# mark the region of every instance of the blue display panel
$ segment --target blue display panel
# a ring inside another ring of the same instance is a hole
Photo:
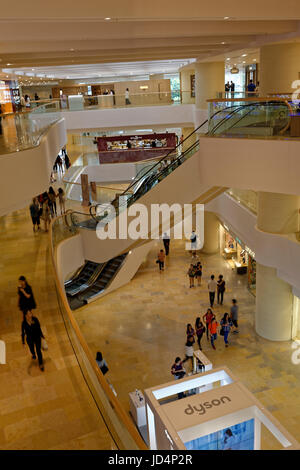
[[[189,450],[254,450],[254,419],[252,419],[205,436],[186,442],[185,447]]]

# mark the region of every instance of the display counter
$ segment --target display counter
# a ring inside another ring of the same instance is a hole
[[[129,393],[130,405],[130,412],[138,428],[140,428],[146,425],[147,424],[146,420],[146,416],[145,401],[144,396],[140,390],[133,392]]]
[[[203,352],[199,350],[195,350],[193,354],[193,372],[196,373],[196,370],[197,372],[199,361],[203,366],[203,371],[207,371],[211,370],[213,366],[211,362]]]
[[[237,256],[237,251],[236,249],[224,248],[224,250],[223,255],[226,260],[227,258],[227,260]]]
[[[235,260],[234,263],[236,270],[237,274],[245,274],[247,273],[248,265],[245,263],[241,263]]]
[[[299,444],[289,433],[239,380],[232,373],[227,367],[222,367],[210,371],[188,377],[145,390],[145,395],[149,441],[150,450],[269,450],[300,449]]]

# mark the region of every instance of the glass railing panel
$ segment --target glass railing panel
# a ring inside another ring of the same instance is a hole
[[[182,91],[178,90],[155,92],[149,92],[146,90],[140,93],[130,93],[128,99],[126,100],[125,94],[121,94],[95,95],[91,96],[85,95],[81,95],[67,96],[63,95],[59,98],[55,98],[47,100],[31,101],[31,109],[39,109],[44,112],[50,112],[59,110],[64,111],[77,111],[97,109],[120,108],[147,106],[159,106],[185,104],[190,104],[196,102],[190,90]]]
[[[289,102],[282,100],[272,101],[256,100],[245,100],[244,102],[237,100],[230,100],[229,107],[225,106],[229,103],[225,101],[218,102],[216,101],[209,103],[211,113],[213,109],[221,108],[218,114],[211,117],[209,121],[209,135],[226,135],[247,137],[248,136],[264,136],[266,137],[284,135],[289,127],[293,110]]]
[[[105,430],[109,439],[109,449],[134,450],[146,449],[146,445],[140,436],[132,421],[119,402],[111,385],[101,372],[81,332],[70,308],[57,275],[57,269],[55,257],[55,251],[60,242],[69,236],[76,234],[76,228],[72,228],[73,232],[70,232],[70,224],[72,227],[71,213],[66,216],[60,217],[54,220],[51,225],[50,240],[52,259],[55,275],[55,279],[57,298],[59,307],[69,339],[82,374],[88,387],[90,394],[96,405]]]
[[[52,112],[49,114],[36,108],[30,112],[18,113],[3,115],[1,117],[0,152],[1,154],[5,154],[28,149],[39,145],[41,137],[42,137],[49,127],[60,119],[60,114],[56,112]]]
[[[230,196],[234,198],[237,202],[248,208],[252,212],[257,215],[258,205],[258,195],[256,191],[250,190],[244,190],[240,189],[230,188],[227,192]]]

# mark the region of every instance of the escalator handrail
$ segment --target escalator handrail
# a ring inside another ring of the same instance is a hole
[[[180,142],[172,149],[165,155],[154,164],[142,177],[143,177],[149,172],[159,165],[162,161],[166,159],[173,153],[189,139],[192,135],[197,133],[204,125],[208,123],[209,119],[207,119],[199,125],[196,129],[184,139]],[[97,204],[90,207],[90,215],[97,220],[96,215],[98,204]],[[135,178],[135,179],[128,187],[124,192],[120,194],[120,196],[124,195],[140,180]],[[243,106],[239,105],[228,107],[232,114],[242,108]],[[224,108],[216,112],[212,117],[224,112]],[[184,154],[186,152],[190,151],[190,148],[189,148],[177,158],[181,158]],[[96,210],[94,215],[93,210]],[[167,167],[162,170],[164,170],[169,167]],[[225,117],[221,122],[225,119]],[[115,200],[111,202],[113,203]],[[170,163],[173,164],[174,162]]]
[[[255,102],[244,105],[241,107],[242,109],[250,107],[251,108],[248,113],[247,113],[240,118],[237,122],[233,123],[231,127],[228,128],[230,129],[252,112],[253,108],[253,107],[257,107],[274,105],[278,106],[283,104],[284,102],[290,110],[291,110],[291,108],[289,104],[286,100],[282,101],[271,101]],[[226,117],[215,126],[209,133],[209,135],[213,135],[214,132],[222,125],[224,121],[224,120],[228,118]],[[234,114],[237,110],[235,110]]]

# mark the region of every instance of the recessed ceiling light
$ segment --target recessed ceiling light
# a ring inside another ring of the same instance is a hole
[[[13,65],[10,63],[5,64],[8,66],[9,66]]]
[[[247,63],[245,62],[247,61],[243,61],[243,64]]]
[[[112,19],[110,17],[106,17],[105,20],[108,21]]]
[[[226,16],[225,15],[224,20],[227,20],[231,17]]]
[[[231,59],[229,58],[226,59],[227,61]]]
[[[221,42],[222,46],[223,45],[227,44],[225,42]]]
[[[256,61],[258,59],[254,58],[253,61]]]
[[[246,57],[248,55],[246,54],[242,54],[242,57]]]

